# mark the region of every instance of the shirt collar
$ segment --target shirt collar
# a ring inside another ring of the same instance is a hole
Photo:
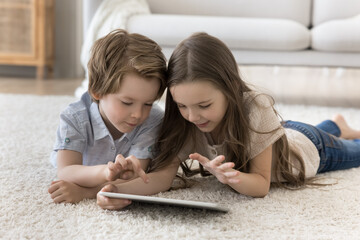
[[[111,140],[112,138],[112,137],[101,116],[98,105],[96,102],[93,102],[90,107],[90,113],[93,131],[94,136],[94,140],[98,140],[107,137],[105,136],[110,136]],[[125,133],[117,140],[120,141],[124,139],[127,138],[127,133]]]

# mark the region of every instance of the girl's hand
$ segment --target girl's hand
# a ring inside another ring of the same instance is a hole
[[[238,177],[240,173],[240,172],[232,168],[236,165],[232,162],[221,163],[226,159],[223,155],[220,155],[213,159],[214,160],[209,160],[209,159],[197,153],[196,153],[188,155],[191,159],[199,161],[199,162],[203,167],[217,178],[220,182],[224,184],[234,183],[238,183],[241,181]]]
[[[113,162],[109,162],[105,173],[106,179],[108,181],[112,181],[118,179],[118,178],[126,180],[133,178],[136,174],[142,178],[145,183],[146,183],[150,182],[146,174],[142,168],[140,162],[136,157],[132,156],[132,155],[126,158],[125,158],[120,154],[118,154],[116,158],[114,164]]]
[[[127,199],[123,199],[111,198],[104,196],[103,196],[98,193],[97,196],[97,204],[103,209],[115,210],[119,210],[131,204],[131,201]],[[118,192],[118,190],[116,186],[112,184],[108,184],[110,185],[107,185],[100,190],[100,192]]]

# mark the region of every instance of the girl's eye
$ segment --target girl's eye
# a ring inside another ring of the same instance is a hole
[[[122,101],[123,104],[129,106],[133,104],[130,102],[126,102]]]
[[[177,108],[185,108],[185,106],[183,105],[178,105],[180,104],[176,105],[179,107]]]
[[[152,103],[148,103],[146,104],[145,105],[145,106],[150,107],[154,106],[153,105]]]
[[[211,106],[211,104],[207,104],[209,105],[199,105],[200,108],[205,109]]]

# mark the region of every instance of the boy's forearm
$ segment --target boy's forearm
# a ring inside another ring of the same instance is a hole
[[[105,182],[104,169],[107,165],[86,166],[82,165],[71,165],[58,169],[57,176],[59,179],[75,183],[76,184],[83,187],[94,187],[99,185]]]

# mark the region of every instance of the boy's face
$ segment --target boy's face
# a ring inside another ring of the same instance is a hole
[[[129,133],[137,126],[143,123],[149,115],[153,103],[156,99],[160,86],[160,82],[156,79],[146,79],[134,73],[129,73],[123,78],[119,89],[116,93],[103,95],[99,100],[99,111],[105,123],[114,139],[119,138],[124,133]]]

